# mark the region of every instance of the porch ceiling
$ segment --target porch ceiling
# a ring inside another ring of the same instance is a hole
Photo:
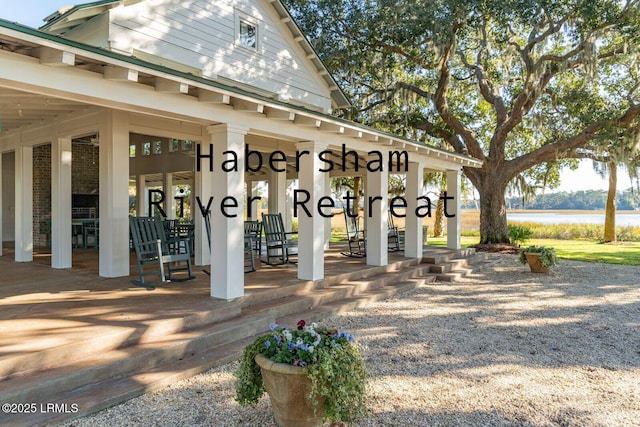
[[[46,122],[61,116],[85,111],[90,106],[82,103],[60,99],[42,95],[18,91],[12,89],[0,87],[0,135],[24,127],[42,122]]]

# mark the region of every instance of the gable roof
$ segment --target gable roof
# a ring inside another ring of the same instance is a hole
[[[122,4],[131,5],[145,0],[99,0],[90,3],[86,3],[60,9],[43,19],[47,22],[39,28],[42,31],[60,36],[95,17]],[[331,97],[334,108],[341,108],[352,107],[351,103],[311,44],[301,30],[283,3],[279,0],[272,0],[270,3],[278,15],[280,19],[286,26],[290,32],[292,37],[300,46],[308,59],[314,66],[317,72],[326,83],[331,92]]]

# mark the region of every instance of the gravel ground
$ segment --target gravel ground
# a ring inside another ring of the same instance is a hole
[[[492,255],[497,261],[489,267],[455,283],[434,283],[384,301],[375,303],[326,320],[355,335],[367,348],[364,354],[369,370],[371,416],[360,425],[366,426],[640,426],[640,266],[620,266],[564,261],[549,274],[532,274],[511,255]],[[231,363],[155,392],[150,393],[94,415],[64,424],[73,426],[274,426],[268,398],[264,397],[256,407],[242,408],[234,400],[233,375],[238,363]]]

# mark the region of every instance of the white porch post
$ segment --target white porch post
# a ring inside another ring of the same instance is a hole
[[[3,256],[3,242],[4,238],[3,223],[3,211],[4,207],[3,198],[3,190],[2,192],[3,184],[3,154],[4,153],[0,152],[0,256]]]
[[[332,217],[324,219],[325,226],[324,247],[325,251],[329,249],[331,237],[331,223]],[[324,194],[329,195],[331,194],[331,178],[329,173],[324,173]]]
[[[366,253],[366,265],[381,266],[388,264],[388,171],[386,170],[372,172],[367,170],[365,193],[365,211],[366,215],[365,224],[367,242]],[[373,156],[370,160],[379,160],[378,157]],[[375,198],[380,198],[374,201],[369,202]]]
[[[146,175],[136,175],[136,216],[140,217],[147,216],[146,209],[147,204],[146,202],[147,198],[146,187]]]
[[[112,110],[107,113],[106,122],[102,125],[99,135],[100,140],[99,149],[99,222],[100,232],[99,255],[99,275],[103,277],[121,277],[129,275],[129,198],[128,194],[129,178],[129,131],[128,114],[122,111]]]
[[[247,184],[247,191],[250,195],[250,197],[255,198],[259,197],[259,189],[260,181],[249,181]],[[259,201],[252,203],[251,208],[251,213],[248,217],[248,220],[254,221],[259,220],[258,207]]]
[[[15,262],[29,262],[33,260],[33,147],[18,147],[15,151]]]
[[[280,172],[275,171],[271,168],[269,168],[268,173],[268,213],[281,213],[283,216],[283,222],[285,219],[287,203],[286,199],[287,195],[286,193],[287,188],[286,171]]]
[[[211,218],[212,238],[211,257],[211,296],[228,300],[244,296],[244,210],[245,136],[248,131],[246,127],[228,124],[212,126],[208,128],[213,146],[213,158],[217,159],[211,178],[211,188],[214,201]],[[229,151],[237,154],[237,171],[226,172],[219,166],[223,159],[229,159]],[[223,205],[230,206],[225,209]]]
[[[405,248],[404,255],[408,258],[422,258],[423,252],[423,236],[422,219],[416,215],[416,209],[418,206],[418,202],[417,198],[423,195],[423,164],[409,161],[406,177],[406,191],[407,205],[405,221],[405,229],[404,242]]]
[[[461,249],[461,221],[460,208],[461,204],[460,200],[461,188],[461,170],[450,170],[446,172],[447,184],[447,198],[453,197],[453,199],[445,200],[445,213],[456,216],[451,216],[447,218],[447,247],[450,249]]]
[[[51,201],[51,231],[52,235],[51,244],[52,257],[51,264],[53,268],[72,268],[72,238],[71,234],[72,202],[71,172],[72,160],[72,143],[71,138],[59,138],[51,143],[52,176]]]
[[[305,205],[311,214],[310,216],[298,205],[298,226],[299,230],[298,239],[298,278],[304,280],[323,280],[324,274],[325,218],[316,210],[321,197],[325,196],[325,178],[322,173],[318,172],[323,166],[318,155],[322,151],[329,145],[311,141],[297,143],[297,149],[301,152],[306,150],[310,153],[300,157],[299,189],[298,202],[302,201],[305,196],[303,192],[308,192],[309,200]]]
[[[163,207],[167,216],[167,219],[176,219],[176,200],[174,199],[175,193],[173,189],[173,173],[165,172],[163,175],[163,190],[165,199],[164,200]]]
[[[2,190],[3,184],[3,154],[4,153],[0,152],[0,256],[3,256],[3,239],[4,241],[3,234],[3,210],[4,206],[3,199],[3,194]]]
[[[283,213],[283,220],[286,233],[292,231],[292,226],[293,214],[292,210],[293,204],[293,195],[296,188],[296,184],[295,180],[287,179],[286,184],[285,195],[286,193],[285,209]],[[297,183],[299,188],[299,181],[298,183]]]
[[[192,215],[194,219],[195,228],[196,232],[195,237],[195,253],[194,264],[200,266],[205,265],[209,265],[211,261],[211,251],[208,243],[204,219],[198,200],[206,211],[209,201],[212,196],[213,170],[212,164],[208,160],[208,156],[200,161],[196,158],[194,178],[194,188],[192,192],[195,196],[192,202]],[[200,144],[201,153],[205,156],[210,155],[209,142],[205,144]],[[212,201],[211,208],[211,220],[214,215],[220,215],[219,211],[214,212],[214,204]]]

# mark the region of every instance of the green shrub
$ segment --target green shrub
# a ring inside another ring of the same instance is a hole
[[[526,241],[532,237],[533,232],[530,228],[523,226],[510,224],[507,226],[509,238],[512,244],[519,246],[523,245]]]
[[[596,224],[580,224],[576,223],[560,224],[543,224],[527,222],[525,223],[518,223],[518,226],[529,228],[532,232],[530,238],[541,239],[581,240],[579,239],[600,241],[602,239],[604,226]],[[634,242],[640,242],[640,227],[636,226],[621,226],[616,228],[616,236],[619,241]],[[510,223],[508,227],[514,226]],[[510,234],[513,244],[513,239]]]

